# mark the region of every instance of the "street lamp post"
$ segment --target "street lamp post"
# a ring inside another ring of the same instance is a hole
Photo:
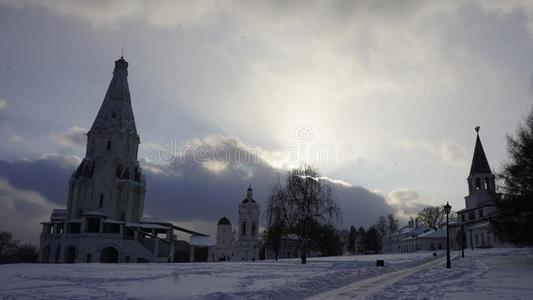
[[[448,202],[447,203],[444,207],[444,210],[446,214],[446,225],[447,243],[447,255],[446,268],[451,268],[450,254],[449,239],[449,214],[451,210],[451,207]]]

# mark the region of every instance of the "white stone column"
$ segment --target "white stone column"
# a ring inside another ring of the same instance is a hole
[[[171,242],[170,245],[170,254],[169,252],[170,258],[170,262],[173,262],[174,260],[175,245],[174,242]]]
[[[194,260],[194,251],[195,247],[193,246],[189,247],[191,248],[190,251],[190,262],[193,262]]]
[[[131,190],[128,190],[127,194],[128,196],[127,205],[126,220],[130,222],[134,222],[132,220],[132,216],[133,194]]]
[[[159,238],[157,238],[155,239],[154,256],[154,262],[157,262],[158,255],[159,251],[158,252],[159,248]]]

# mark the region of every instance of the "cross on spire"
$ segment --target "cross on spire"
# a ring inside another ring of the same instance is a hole
[[[480,128],[479,124],[478,126],[475,127],[475,130],[477,134],[479,134]]]

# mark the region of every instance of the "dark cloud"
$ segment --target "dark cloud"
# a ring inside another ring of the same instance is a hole
[[[59,206],[65,205],[69,178],[76,166],[74,165],[75,159],[69,156],[55,155],[46,155],[39,159],[33,160],[18,160],[13,162],[0,160],[0,176],[6,179],[14,186],[18,189],[36,191],[45,197],[53,203]]]
[[[176,160],[164,165],[142,162],[147,179],[147,192],[145,202],[145,214],[155,217],[192,224],[198,221],[207,222],[214,223],[222,216],[227,216],[236,221],[238,204],[244,198],[248,184],[252,184],[254,191],[254,197],[264,209],[269,188],[272,183],[285,176],[285,172],[272,167],[256,153],[236,139],[218,136],[214,139],[195,140],[185,152],[179,155]],[[23,191],[34,191],[57,207],[65,206],[69,177],[79,161],[77,158],[59,155],[47,155],[38,160],[23,160],[12,162],[0,161],[0,177],[4,178],[16,189]],[[343,212],[343,225],[368,226],[374,222],[377,216],[391,210],[383,197],[358,186],[351,186],[345,183],[332,181],[336,198]],[[45,212],[28,214],[28,217],[48,215],[49,211]],[[37,236],[40,229],[37,225],[34,232]],[[32,220],[37,224],[41,220]]]

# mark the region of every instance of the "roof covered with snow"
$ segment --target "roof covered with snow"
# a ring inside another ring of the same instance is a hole
[[[435,230],[431,230],[421,234],[417,237],[422,238],[446,238],[446,228],[441,228],[443,229]]]
[[[192,234],[190,240],[190,245],[193,246],[204,246],[202,247],[214,246],[215,244],[215,242],[209,236],[205,236],[194,234]]]

